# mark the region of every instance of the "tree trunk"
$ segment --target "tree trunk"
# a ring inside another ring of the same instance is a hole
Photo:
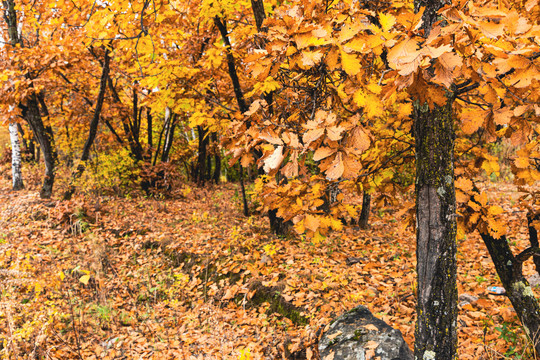
[[[100,118],[105,96],[107,86],[107,82],[110,66],[110,62],[109,49],[105,48],[105,52],[104,57],[102,73],[100,81],[100,86],[93,116],[90,125],[88,136],[83,148],[81,159],[76,171],[72,176],[70,187],[64,194],[64,199],[69,200],[75,192],[74,180],[80,178],[85,171],[85,167],[84,163],[89,160],[91,146],[92,146],[96,137]]]
[[[174,134],[177,122],[177,113],[174,113],[170,114],[169,119],[167,123],[167,130],[165,136],[165,140],[161,161],[163,162],[167,162],[169,161],[169,157],[170,151],[172,148],[172,146],[174,138]]]
[[[217,185],[220,181],[221,173],[221,163],[220,150],[218,144],[217,132],[213,132],[212,135],[212,141],[214,142],[215,148],[214,160],[215,164],[213,175],[213,180]]]
[[[364,230],[368,228],[369,224],[369,219],[371,200],[371,195],[364,191],[363,193],[362,206],[361,213],[358,222],[359,227]]]
[[[52,195],[53,186],[55,177],[55,172],[56,152],[54,149],[52,133],[51,129],[44,126],[40,112],[36,93],[30,95],[26,105],[19,105],[22,109],[22,117],[27,121],[39,144],[42,151],[45,164],[45,174],[42,187],[40,194],[40,198],[50,198]]]
[[[522,263],[529,257],[535,255],[536,259],[540,253],[539,247],[532,247],[525,250],[515,258],[504,235],[498,240],[487,234],[481,233],[481,236],[489,252],[496,269],[498,275],[506,291],[506,294],[511,302],[522,323],[524,330],[533,343],[537,354],[540,354],[540,307],[528,282],[524,277],[522,273]]]
[[[457,319],[456,250],[456,205],[455,200],[453,155],[454,147],[454,135],[451,102],[444,106],[429,110],[422,106],[415,108],[416,173],[417,221],[417,271],[418,275],[417,318],[415,337],[415,358],[420,359],[456,359],[457,337],[456,323]]]
[[[226,24],[226,20],[223,20],[216,16],[214,22],[220,32],[222,39],[226,46],[226,52],[229,74],[233,87],[235,95],[240,110],[243,114],[249,109],[245,101],[236,69],[234,56],[232,52],[232,47],[228,35]],[[249,212],[243,177],[243,168],[241,163],[239,163],[240,169],[241,184],[245,216],[248,216]],[[248,122],[247,126],[249,129],[250,125]]]
[[[18,123],[16,124],[18,132],[18,133],[20,136],[20,142],[22,145],[22,152],[26,155],[24,159],[24,160],[28,161],[28,159],[30,156],[30,147],[29,143],[25,138],[25,133],[20,123]]]
[[[452,112],[452,103],[449,98],[444,106],[435,106],[430,110],[424,102],[414,107],[414,130],[416,153],[416,206],[417,228],[417,274],[418,278],[417,301],[417,319],[414,352],[416,359],[457,359],[457,285],[456,206],[454,182],[454,135]],[[415,11],[425,8],[422,18],[423,22],[424,36],[428,37],[432,27],[437,19],[437,12],[446,2],[442,0],[415,0]]]
[[[197,182],[199,186],[203,185],[206,179],[206,170],[207,150],[208,138],[206,135],[208,131],[201,126],[197,126],[198,136],[198,155],[197,172],[196,176],[197,178]]]
[[[539,248],[540,246],[538,237],[538,233],[534,225],[535,222],[540,221],[540,214],[536,214],[528,213],[527,217],[530,243],[532,248]],[[536,256],[532,258],[535,265],[536,270],[540,275],[540,256]]]
[[[152,156],[153,140],[153,132],[152,115],[149,107],[146,109],[147,127],[147,134],[148,150],[149,158],[153,157]]]
[[[9,123],[9,129],[12,151],[12,167],[13,189],[14,191],[20,190],[24,188],[23,180],[21,170],[21,152],[19,143],[18,132],[16,123]]]

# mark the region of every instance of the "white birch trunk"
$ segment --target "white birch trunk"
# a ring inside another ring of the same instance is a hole
[[[21,164],[22,164],[20,147],[18,135],[17,127],[16,123],[10,123],[9,128],[12,151],[12,168],[13,186],[13,190],[19,190],[24,188],[23,181],[21,170]]]

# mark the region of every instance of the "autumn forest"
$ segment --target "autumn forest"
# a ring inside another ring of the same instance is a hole
[[[287,360],[410,359],[540,359],[540,77],[540,0],[114,0],[2,0],[0,25],[0,357],[7,359],[282,359]]]

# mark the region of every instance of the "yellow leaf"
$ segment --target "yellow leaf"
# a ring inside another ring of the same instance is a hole
[[[344,25],[340,31],[339,36],[339,40],[342,44],[343,43],[351,39],[362,30],[366,27],[359,22],[356,22],[351,24],[351,23]]]
[[[65,277],[65,275],[63,271],[58,271],[58,275],[61,281],[63,281]]]
[[[288,57],[289,57],[298,51],[297,50],[294,46],[290,46],[287,48],[286,55]]]
[[[499,206],[490,206],[488,210],[488,213],[491,215],[495,216],[500,214],[504,212],[504,210]]]
[[[87,285],[90,279],[90,275],[86,274],[88,275],[84,275],[78,280],[85,285]]]
[[[499,174],[500,168],[500,167],[497,160],[485,160],[482,164],[481,168],[485,170],[489,177],[493,172],[494,173],[497,175]]]
[[[383,30],[383,31],[388,32],[393,26],[396,22],[396,18],[392,15],[391,14],[379,13],[379,18],[381,26]]]
[[[334,230],[338,231],[342,230],[343,226],[343,222],[342,224],[341,220],[332,218],[331,221],[331,226]]]
[[[301,234],[305,232],[304,220],[300,220],[302,221],[297,222],[294,226],[297,233]]]
[[[356,91],[353,97],[354,102],[356,103],[358,107],[364,107],[366,104],[367,100],[366,95],[363,91],[364,90],[360,89]]]
[[[341,61],[343,70],[350,76],[354,76],[359,73],[361,69],[361,65],[360,61],[357,57],[357,56],[353,54],[349,54],[344,51],[341,51]]]

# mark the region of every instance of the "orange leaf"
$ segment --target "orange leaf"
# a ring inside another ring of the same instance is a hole
[[[323,159],[333,154],[338,150],[334,148],[323,147],[319,147],[315,152],[313,156],[313,160],[316,161],[322,160]]]
[[[342,153],[338,152],[334,160],[329,167],[326,172],[326,176],[328,180],[335,180],[342,176],[342,175],[344,171],[344,163],[342,157]]]

